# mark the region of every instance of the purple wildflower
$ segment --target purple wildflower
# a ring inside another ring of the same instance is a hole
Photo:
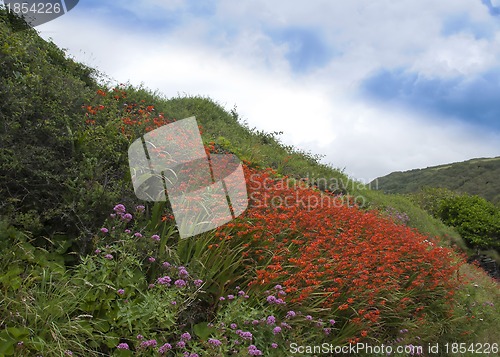
[[[126,343],[120,343],[117,347],[117,349],[129,350],[129,345]]]
[[[158,350],[159,353],[162,354],[163,354],[169,350],[173,348],[172,347],[171,344],[167,343],[165,343],[165,344],[161,346]]]
[[[121,215],[125,213],[126,211],[126,209],[124,205],[123,204],[119,204],[115,206],[113,210],[118,214]]]
[[[180,338],[182,339],[180,340],[184,340],[187,341],[191,340],[191,336],[189,332],[186,332],[182,334]]]
[[[156,234],[154,235],[153,236],[152,234],[151,239],[155,241],[160,241],[160,236]]]
[[[276,302],[276,297],[272,295],[271,295],[266,298],[267,302],[272,304]]]
[[[251,345],[248,347],[248,351],[249,355],[254,356],[260,356],[262,355],[262,351],[258,350],[256,346],[255,345]]]
[[[148,340],[141,342],[140,347],[146,348],[144,347],[153,347],[157,345],[157,341],[153,339],[152,340]]]
[[[271,315],[272,316],[268,316],[266,320],[267,324],[270,325],[274,325],[276,321],[276,318],[275,317]]]
[[[107,254],[103,257],[109,260],[112,260],[113,259],[113,255],[109,254]]]
[[[252,333],[248,331],[241,331],[239,334],[240,337],[245,340],[249,340],[251,341],[253,337]]]
[[[158,284],[165,285],[166,285],[170,284],[172,280],[171,279],[169,276],[163,276],[165,277],[161,277],[157,279]]]
[[[174,282],[175,286],[179,287],[180,288],[184,287],[186,286],[186,282],[184,280],[180,279],[179,279]]]
[[[188,271],[184,268],[181,269],[180,268],[178,273],[179,277],[183,278],[187,278],[189,275]]]
[[[221,341],[217,339],[209,338],[208,341],[208,343],[214,346],[221,346],[222,344],[222,342]]]
[[[286,317],[287,318],[292,318],[296,316],[296,313],[293,311],[291,310],[287,312]]]
[[[110,231],[106,228],[104,227],[99,230],[103,233],[107,233]]]
[[[275,335],[281,332],[282,331],[281,327],[277,326],[273,329],[273,332]]]
[[[131,221],[133,217],[130,213],[127,213],[122,216],[122,220],[127,221],[127,222]]]

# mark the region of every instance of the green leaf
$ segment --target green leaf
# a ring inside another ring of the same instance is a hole
[[[211,327],[208,326],[208,322],[203,322],[196,324],[193,328],[194,332],[200,339],[204,341],[207,340],[210,335],[215,332],[215,328]]]

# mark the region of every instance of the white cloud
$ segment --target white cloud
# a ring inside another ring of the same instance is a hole
[[[431,42],[423,54],[416,59],[411,69],[427,77],[436,78],[446,78],[460,76],[473,76],[495,66],[500,53],[498,43],[475,39],[472,35],[463,33],[445,38],[438,38]]]
[[[163,33],[154,31],[147,32],[114,24],[112,18],[90,17],[75,8],[71,13],[38,28],[44,38],[53,37],[56,43],[78,59],[98,68],[121,82],[143,83],[151,89],[158,89],[169,97],[184,93],[208,96],[230,108],[236,104],[241,115],[250,125],[268,131],[284,131],[283,141],[325,156],[334,167],[346,168],[346,173],[365,181],[393,171],[463,160],[474,157],[499,155],[499,135],[476,132],[469,127],[448,124],[440,118],[430,118],[398,108],[376,105],[354,95],[359,84],[372,70],[399,66],[413,69],[429,76],[470,75],[498,65],[499,34],[491,40],[478,40],[466,34],[459,34],[446,38],[441,36],[441,22],[447,15],[465,12],[479,21],[492,21],[482,3],[464,0],[436,1],[392,1],[312,2],[291,4],[287,1],[238,1],[219,1],[214,17],[207,18],[185,18],[181,27]],[[326,65],[301,76],[292,72],[286,58],[286,45],[274,43],[265,30],[274,26],[291,26],[309,28],[321,31],[332,46],[341,52]],[[163,11],[174,11],[185,6],[184,1],[174,1]],[[168,6],[156,0],[149,5]]]

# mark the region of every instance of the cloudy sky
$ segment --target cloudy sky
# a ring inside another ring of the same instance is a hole
[[[68,14],[36,28],[44,38],[51,39],[76,59],[99,69],[117,82],[129,82],[158,90],[168,97],[186,94],[208,96],[230,109],[236,105],[240,114],[250,125],[266,131],[283,131],[282,140],[286,143],[325,156],[325,161],[364,182],[388,173],[481,157],[500,156],[500,0],[352,0],[348,1],[238,0],[82,0]]]

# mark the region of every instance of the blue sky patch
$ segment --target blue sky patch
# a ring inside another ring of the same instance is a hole
[[[331,47],[323,40],[320,33],[311,29],[295,28],[286,28],[288,29],[272,30],[267,32],[276,44],[287,44],[288,50],[286,57],[294,71],[300,73],[304,73],[316,68],[326,65],[335,54]]]
[[[490,128],[500,132],[500,68],[473,77],[462,77],[451,79],[431,79],[425,78],[414,72],[409,72],[402,69],[394,70],[381,70],[365,80],[362,86],[362,92],[370,98],[386,103],[403,105],[413,110],[438,114],[446,118],[453,118],[473,124]]]
[[[488,8],[489,12],[492,16],[500,16],[500,8],[492,4],[491,0],[481,0],[482,3]]]
[[[477,39],[492,39],[495,33],[495,29],[488,24],[484,23],[478,23],[471,20],[469,15],[464,13],[451,16],[443,21],[441,33],[445,36],[450,36],[458,34],[463,32],[467,33],[471,33]]]

